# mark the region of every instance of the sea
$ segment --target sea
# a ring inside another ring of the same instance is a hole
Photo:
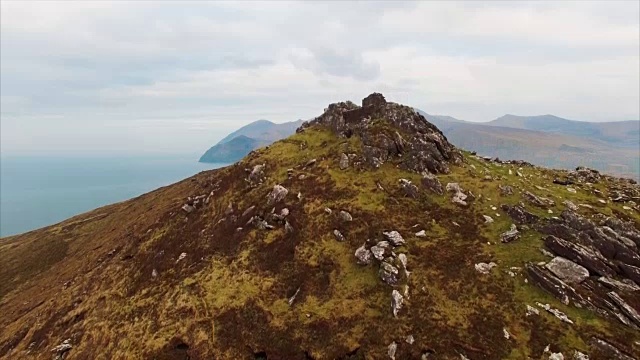
[[[148,192],[160,187],[174,183],[203,171],[229,165],[218,163],[201,163],[197,161],[199,155],[152,156],[79,157],[33,157],[21,156],[0,158],[0,237],[18,234],[57,223],[70,217],[99,207],[129,199]]]

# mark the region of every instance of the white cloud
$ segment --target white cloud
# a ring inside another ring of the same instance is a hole
[[[2,152],[46,151],[137,150],[158,146],[166,150],[200,152],[231,130],[261,117],[280,122],[317,116],[328,103],[349,99],[357,101],[372,91],[382,91],[389,99],[407,103],[432,113],[441,113],[471,120],[489,120],[505,113],[535,114],[550,113],[582,120],[620,120],[640,117],[640,10],[637,2],[297,2],[107,2],[1,2],[0,70]]]

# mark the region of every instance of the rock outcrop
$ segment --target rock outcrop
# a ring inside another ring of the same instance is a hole
[[[362,106],[358,106],[350,101],[331,104],[322,115],[302,125],[297,131],[300,132],[312,125],[320,125],[329,127],[337,135],[343,137],[357,136],[362,140],[363,146],[362,151],[365,162],[370,166],[376,168],[394,157],[401,157],[400,167],[417,173],[429,172],[434,173],[449,173],[449,163],[459,163],[463,160],[461,153],[450,143],[439,129],[410,107],[386,101],[383,95],[378,93],[374,93],[362,100]]]

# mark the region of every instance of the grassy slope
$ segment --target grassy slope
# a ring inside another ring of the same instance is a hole
[[[68,358],[174,358],[183,354],[186,343],[192,358],[253,358],[255,353],[266,351],[270,358],[333,358],[351,354],[356,358],[384,358],[389,342],[399,342],[398,358],[413,358],[430,349],[441,359],[459,359],[461,352],[473,359],[540,358],[547,343],[555,351],[586,350],[585,341],[594,333],[616,342],[639,341],[638,334],[583,310],[568,307],[525,282],[523,274],[511,277],[505,273],[512,266],[522,267],[525,261],[543,260],[540,235],[531,231],[513,244],[499,244],[499,234],[511,225],[498,205],[520,202],[519,190],[554,197],[558,205],[565,199],[593,205],[598,212],[625,211],[616,203],[603,207],[583,188],[575,195],[552,183],[553,171],[536,168],[522,168],[523,178],[507,174],[513,166],[482,162],[468,155],[466,164],[439,178],[443,185],[452,180],[481,197],[464,210],[451,203],[448,195],[438,196],[422,191],[418,200],[405,197],[397,185],[400,177],[419,183],[420,176],[402,171],[389,162],[376,170],[338,169],[339,153],[359,153],[359,139],[338,140],[326,130],[312,128],[253,153],[235,166],[206,172],[132,200],[95,210],[51,227],[0,240],[0,330],[0,356],[8,357],[8,344],[20,355],[34,341],[33,353],[39,358],[50,358],[50,348],[69,337],[75,345]],[[378,280],[375,266],[357,266],[352,252],[368,238],[380,238],[382,231],[394,229],[405,236],[410,276],[401,282],[409,286],[409,296],[397,319],[390,312],[391,287]],[[253,204],[257,213],[269,213],[265,195],[278,182],[291,190],[284,203],[276,205],[276,212],[285,206],[290,210],[289,221],[296,231],[287,235],[280,226],[275,230],[235,230],[246,222],[250,214],[233,223],[222,218],[230,201],[238,215]],[[546,313],[525,318],[525,305],[537,301],[549,303],[567,313],[577,324],[568,326]],[[212,203],[187,216],[179,209],[187,197],[213,192]],[[268,179],[255,189],[245,184],[245,169],[266,162]],[[472,265],[481,261],[496,261],[499,266],[489,275],[478,274]],[[497,184],[511,184],[518,188],[514,196],[500,197]],[[353,214],[354,222],[342,223],[335,214],[343,208]],[[338,243],[330,232],[338,228],[348,240]],[[300,287],[300,291],[292,308],[286,301]],[[305,170],[301,165],[315,157],[318,164]],[[496,221],[485,226],[482,214],[491,215]],[[427,230],[426,239],[411,235],[421,229]],[[294,168],[295,179],[287,180],[287,168]],[[402,340],[412,334],[416,341],[412,346]],[[503,327],[514,335],[509,341],[503,337]],[[502,180],[481,181],[486,173]],[[183,261],[175,263],[181,252],[188,253]],[[331,216],[324,212],[325,206],[335,210]],[[606,193],[607,183],[595,185]],[[640,223],[638,214],[628,214]],[[159,277],[150,276],[154,268]]]

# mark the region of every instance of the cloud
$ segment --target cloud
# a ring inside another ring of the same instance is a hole
[[[639,118],[640,80],[640,5],[636,2],[328,2],[141,2],[101,1],[76,3],[64,2],[1,2],[0,89],[2,153],[37,152],[111,151],[119,148],[134,151],[157,147],[167,151],[200,152],[235,128],[259,118],[282,121],[310,118],[319,114],[328,103],[348,99],[357,101],[372,91],[382,91],[391,100],[408,103],[431,113],[440,113],[470,120],[489,120],[507,113],[528,114],[552,113],[569,118],[599,121]]]

